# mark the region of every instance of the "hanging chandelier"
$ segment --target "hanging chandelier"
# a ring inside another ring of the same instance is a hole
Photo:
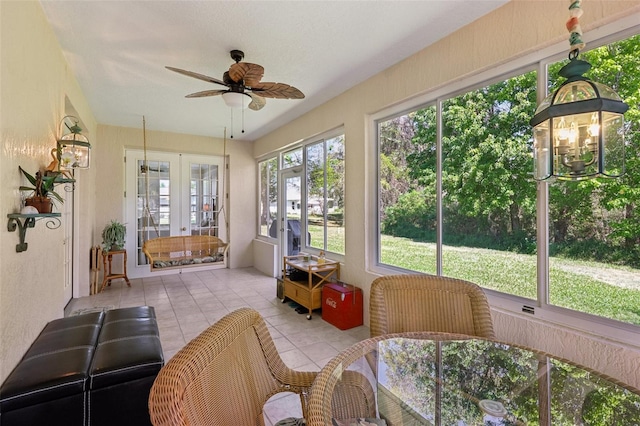
[[[569,62],[558,73],[567,79],[555,92],[546,97],[538,107],[530,123],[533,127],[534,144],[534,179],[539,180],[554,178],[562,180],[582,180],[601,176],[614,178],[624,175],[625,150],[624,137],[624,113],[629,107],[612,88],[582,76],[592,67],[590,63],[578,59],[579,51],[585,47],[579,22],[582,13],[581,0],[572,0],[569,8],[570,16],[566,25],[570,35],[569,39],[570,45]]]

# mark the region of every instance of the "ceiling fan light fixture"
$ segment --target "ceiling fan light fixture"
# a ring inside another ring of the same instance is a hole
[[[222,97],[226,105],[231,108],[237,108],[246,109],[251,101],[250,97],[242,93],[234,92],[227,92],[222,94]]]

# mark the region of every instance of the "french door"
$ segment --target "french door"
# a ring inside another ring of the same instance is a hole
[[[226,183],[224,177],[224,157],[147,151],[146,158],[143,150],[127,150],[126,155],[126,222],[127,229],[128,275],[133,278],[148,276],[151,270],[142,249],[145,241],[158,237],[188,235],[210,235],[217,236],[228,243],[225,221],[223,196]]]

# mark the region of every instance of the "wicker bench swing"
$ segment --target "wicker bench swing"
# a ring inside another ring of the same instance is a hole
[[[218,237],[205,235],[197,235],[193,236],[182,236],[160,237],[145,241],[143,247],[143,251],[149,261],[151,272],[164,270],[202,266],[209,266],[217,264],[224,264],[228,248],[228,244],[224,242]]]

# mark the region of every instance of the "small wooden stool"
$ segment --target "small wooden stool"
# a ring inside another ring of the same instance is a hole
[[[130,282],[127,276],[126,266],[127,262],[127,255],[126,250],[120,250],[102,251],[104,271],[104,276],[102,284],[100,288],[100,292],[102,291],[106,284],[111,285],[111,280],[119,278],[123,278],[126,282],[129,287],[131,286]],[[122,253],[123,257],[123,273],[112,273],[112,259],[113,255],[117,255]],[[107,267],[107,262],[108,264],[108,270]]]

